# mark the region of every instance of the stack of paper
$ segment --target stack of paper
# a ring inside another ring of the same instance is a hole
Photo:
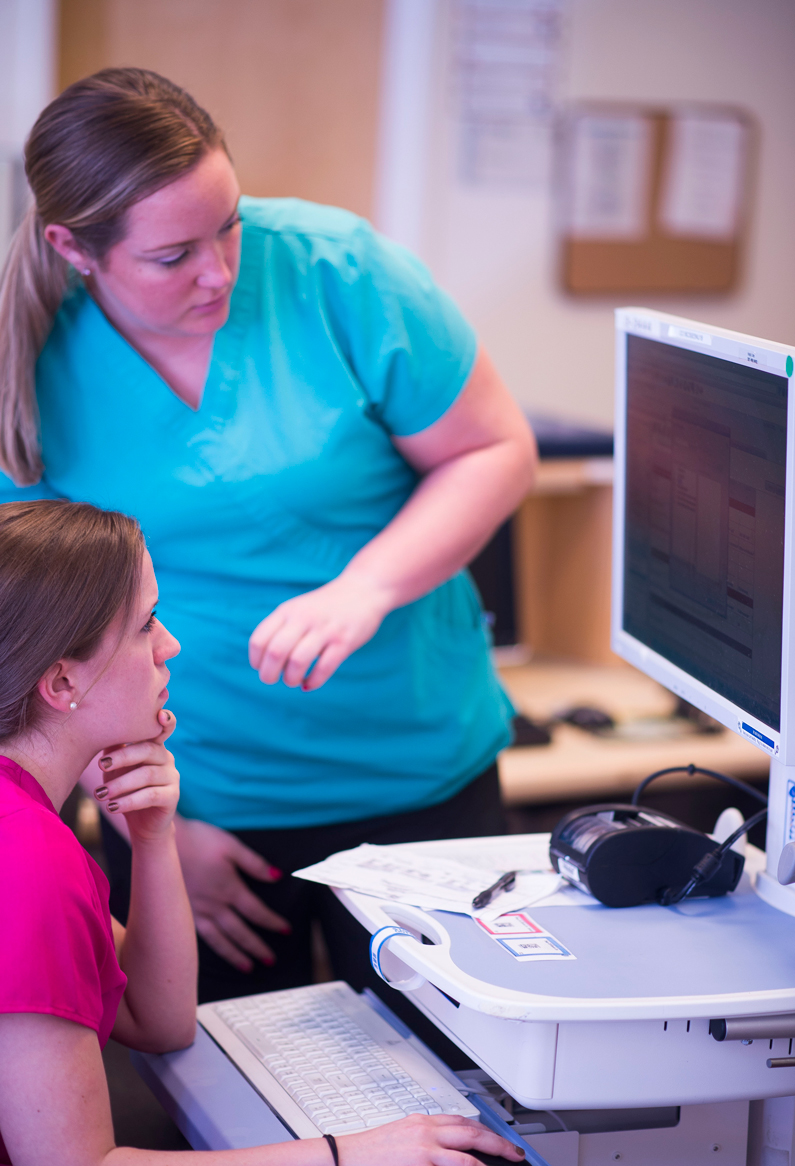
[[[295,876],[334,887],[356,891],[392,902],[414,905],[426,910],[441,910],[466,914],[485,920],[494,919],[506,912],[519,910],[551,895],[560,887],[562,880],[549,867],[518,872],[514,890],[500,893],[489,906],[477,912],[472,909],[472,899],[506,872],[495,867],[465,865],[453,858],[431,856],[418,845],[380,846],[364,844],[357,848],[335,854],[322,862],[295,872]]]

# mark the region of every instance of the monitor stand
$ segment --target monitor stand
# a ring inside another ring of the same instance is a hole
[[[778,869],[782,851],[787,844],[795,841],[795,766],[785,764],[777,758],[772,758],[770,768],[766,846],[767,861],[766,869],[758,874],[755,888],[758,895],[770,905],[790,915],[795,915],[795,885],[782,885],[778,878]]]

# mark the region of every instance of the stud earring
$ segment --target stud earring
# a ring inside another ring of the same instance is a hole
[[[91,274],[91,270],[87,268],[82,270],[82,274],[88,278]]]
[[[78,708],[77,702],[73,701],[71,701],[69,706],[70,710],[74,711]]]

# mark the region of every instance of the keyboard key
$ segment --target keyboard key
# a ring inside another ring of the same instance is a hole
[[[396,1034],[390,1038],[385,1032],[383,1045],[367,1031],[380,1024],[349,988],[320,985],[309,988],[290,990],[219,1003],[213,1010],[235,1032],[322,1132],[340,1134],[383,1125],[410,1113],[471,1112],[471,1108],[441,1076],[433,1087],[442,1100],[438,1101],[399,1061],[406,1042]],[[429,1066],[422,1071],[422,1080],[435,1079]],[[363,1015],[362,1028],[357,1015]]]

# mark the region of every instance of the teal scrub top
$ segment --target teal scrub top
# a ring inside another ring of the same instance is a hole
[[[170,702],[179,724],[171,743],[182,778],[181,812],[228,829],[301,827],[401,812],[443,802],[486,768],[509,739],[510,705],[493,671],[479,600],[466,572],[386,617],[378,632],[316,692],[262,684],[247,660],[247,641],[255,626],[282,601],[330,581],[398,513],[419,480],[389,439],[422,431],[448,411],[468,379],[477,347],[472,330],[418,261],[349,212],[295,200],[242,198],[242,258],[228,321],[216,335],[204,396],[197,412],[185,404],[113,327],[81,286],[68,293],[36,368],[45,476],[40,485],[20,490],[0,474],[0,502],[27,497],[62,497],[132,514],[142,523],[160,587],[158,615],[183,646],[171,663]]]

